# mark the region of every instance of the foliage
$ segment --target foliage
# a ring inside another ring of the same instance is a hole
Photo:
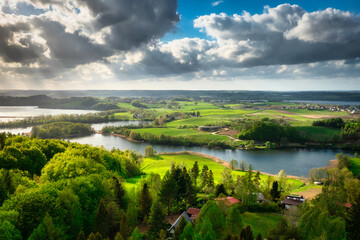
[[[71,137],[89,135],[93,133],[93,131],[90,125],[88,124],[81,123],[63,122],[56,122],[52,123],[46,124],[39,126],[34,126],[31,133],[33,137],[36,137],[44,139],[55,138],[67,138]]]

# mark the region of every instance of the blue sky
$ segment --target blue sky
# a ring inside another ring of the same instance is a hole
[[[251,14],[261,14],[264,10],[264,6],[276,7],[280,4],[287,3],[299,5],[307,11],[311,12],[315,11],[324,10],[327,8],[334,8],[350,12],[356,14],[360,14],[360,0],[312,0],[290,1],[281,1],[275,0],[271,1],[255,0],[225,0],[221,1],[213,0],[178,0],[178,11],[181,15],[181,20],[177,25],[177,29],[165,35],[162,39],[164,41],[168,41],[179,38],[190,37],[194,37],[207,38],[206,34],[199,32],[199,30],[193,27],[193,22],[198,16],[214,13],[218,14],[223,12],[229,15],[240,14],[245,10]],[[218,5],[214,6],[211,5],[216,2],[220,2]]]
[[[96,1],[70,0],[0,0],[0,89],[70,89],[118,89],[197,89],[201,90],[216,89],[263,90],[360,90],[360,0],[304,0],[300,1],[180,0],[108,0]]]

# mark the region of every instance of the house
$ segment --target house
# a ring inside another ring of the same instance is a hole
[[[180,222],[182,217],[184,217],[186,221],[187,222],[191,222],[193,224],[192,220],[190,218],[186,212],[184,211],[177,219],[168,230],[172,235],[174,233],[176,228]]]
[[[216,198],[213,200],[218,201],[223,201],[228,207],[240,202],[238,199],[237,199],[233,197],[230,196],[226,197]]]
[[[257,203],[261,204],[268,201],[262,193],[256,193],[257,197]]]
[[[193,222],[194,222],[194,221],[198,216],[200,213],[201,209],[197,208],[189,208],[186,212],[186,213],[190,218]]]
[[[296,207],[305,202],[305,198],[302,196],[288,195],[284,198],[285,199],[281,201],[281,205],[283,209],[287,209],[293,206],[295,206]]]

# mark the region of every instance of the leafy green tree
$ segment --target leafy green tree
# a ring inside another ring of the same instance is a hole
[[[212,229],[216,232],[217,236],[221,235],[223,230],[225,227],[225,218],[222,212],[216,203],[212,201],[208,201],[202,208],[200,214],[197,219],[197,224],[207,218],[211,223]]]
[[[238,168],[238,162],[234,159],[233,158],[230,162],[230,166],[232,170],[233,168],[233,170],[237,168]]]
[[[0,222],[0,240],[20,240],[22,239],[20,231],[12,224],[8,221],[7,220]]]
[[[155,156],[155,152],[152,146],[150,145],[146,147],[144,151],[145,158],[146,157],[153,157]]]
[[[155,201],[152,206],[151,208],[151,212],[149,218],[149,225],[148,234],[154,238],[155,238],[159,235],[160,231],[166,229],[167,223],[166,224],[165,216],[163,212],[161,203],[157,201]]]
[[[226,189],[228,189],[233,190],[235,186],[234,185],[234,180],[232,176],[232,171],[228,168],[224,168],[223,172],[222,173],[222,182]]]
[[[196,228],[198,229],[198,232],[200,236],[200,238],[196,237],[195,239],[203,239],[211,237],[209,238],[215,239],[216,233],[214,230],[211,222],[207,216],[204,216],[202,220],[196,224]]]
[[[238,235],[243,227],[243,222],[242,218],[238,209],[234,207],[232,207],[227,217],[226,218],[226,225],[228,233],[232,234],[233,235]]]
[[[145,219],[149,216],[150,212],[150,209],[152,205],[152,199],[150,195],[147,183],[144,183],[141,193],[139,201],[139,214],[141,219]]]
[[[53,224],[53,221],[51,217],[47,214],[46,214],[44,218],[42,223],[40,223],[38,227],[34,230],[34,232],[30,235],[29,240],[55,240],[62,239],[64,238],[63,234],[59,228]]]
[[[246,171],[247,167],[245,160],[242,160],[240,163],[240,167],[241,171]]]

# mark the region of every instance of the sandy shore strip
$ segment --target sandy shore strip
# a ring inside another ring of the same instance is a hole
[[[334,160],[329,160],[328,165],[322,168],[327,169],[337,168],[338,166],[338,160],[336,159],[332,159]]]

